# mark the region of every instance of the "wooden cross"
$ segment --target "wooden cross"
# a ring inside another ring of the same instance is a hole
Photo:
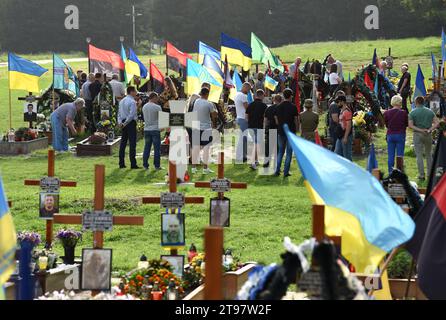
[[[48,177],[55,177],[55,150],[48,150]],[[50,247],[52,243],[53,233],[53,220],[46,220],[46,243],[47,247]],[[60,181],[60,187],[76,187],[78,182],[71,181]],[[40,186],[41,180],[25,180],[24,183],[25,186]]]
[[[169,193],[177,193],[177,176],[176,171],[177,167],[174,162],[169,162]],[[161,204],[161,197],[142,197],[142,204]],[[204,197],[185,197],[185,204],[204,204]],[[171,255],[178,255],[178,250],[176,249],[170,249]],[[176,210],[171,210],[171,214],[175,214]]]
[[[94,205],[94,212],[102,212],[105,207],[105,165],[95,165],[95,182]],[[144,226],[144,217],[140,216],[113,216],[113,225],[140,226]],[[64,215],[58,214],[54,216],[54,223],[57,224],[78,225],[82,225],[82,215]],[[103,238],[103,232],[94,232],[93,239],[93,249],[102,249],[104,241]]]
[[[29,92],[29,95],[25,97],[19,97],[18,100],[21,101],[25,101],[29,103],[34,103],[35,101],[39,101],[43,98],[34,96],[32,92]],[[33,127],[33,123],[31,120],[29,123],[29,128],[32,129]]]
[[[222,267],[223,261],[222,255],[223,247],[223,236],[224,232],[222,227],[207,227],[205,230],[205,238],[204,242],[206,261],[206,273],[205,280],[204,299],[207,301],[212,300],[216,300],[220,301],[223,300],[223,283],[222,285],[223,275]]]
[[[225,179],[225,170],[224,166],[225,166],[224,160],[225,156],[224,152],[220,152],[219,154],[218,171],[218,179]],[[231,189],[247,189],[247,183],[231,182],[230,187],[231,185]],[[209,182],[196,182],[195,185],[196,188],[206,188],[210,189],[211,187],[211,183]],[[218,193],[218,196],[219,200],[224,200],[224,193]]]

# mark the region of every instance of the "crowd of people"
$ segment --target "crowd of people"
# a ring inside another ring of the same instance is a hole
[[[353,120],[355,111],[341,85],[345,83],[342,63],[329,54],[321,65],[317,60],[301,69],[302,59],[298,57],[291,66],[284,65],[284,71],[268,69],[265,73],[259,72],[249,78],[245,72],[240,75],[246,81],[231,101],[230,88],[224,88],[223,101],[235,107],[235,122],[241,133],[236,148],[236,163],[247,163],[252,170],[258,170],[261,152],[265,151],[264,168],[275,167],[275,176],[289,177],[293,153],[283,128],[286,123],[291,132],[300,134],[304,139],[314,142],[318,142],[319,113],[318,102],[323,99],[329,101],[327,119],[328,132],[331,140],[331,151],[351,161],[354,132]],[[73,135],[77,133],[73,123],[76,112],[84,108],[88,126],[92,134],[96,131],[94,117],[93,103],[100,93],[105,83],[109,84],[113,95],[113,102],[117,107],[117,126],[123,131],[119,155],[119,168],[126,168],[125,158],[128,145],[131,169],[139,169],[136,159],[137,129],[137,122],[143,119],[145,145],[142,164],[145,169],[150,169],[149,159],[153,148],[154,152],[153,166],[157,170],[161,170],[161,147],[162,141],[158,115],[160,111],[169,112],[169,101],[184,98],[184,90],[175,77],[166,76],[164,91],[159,94],[151,90],[150,82],[141,87],[141,81],[133,80],[134,85],[130,85],[126,88],[117,74],[109,77],[99,73],[88,75],[80,71],[81,97],[74,102],[60,106],[52,115],[51,120],[53,126],[54,148],[59,151],[68,151],[68,129]],[[408,63],[401,66],[402,75],[395,93],[391,98],[390,107],[384,114],[385,123],[387,128],[388,160],[389,174],[395,166],[395,157],[403,158],[405,153],[407,129],[412,129],[414,133],[414,143],[420,181],[426,178],[424,163],[426,158],[428,172],[432,164],[432,132],[439,126],[439,120],[434,112],[427,105],[428,101],[423,97],[418,97],[415,102],[416,108],[409,113],[408,104],[411,97],[411,76]],[[217,128],[221,131],[225,123],[224,107],[209,101],[210,84],[204,83],[200,92],[189,97],[185,112],[196,112],[200,125],[199,130],[188,129],[192,169],[192,173],[197,173],[197,164],[203,162],[203,174],[213,173],[209,166],[209,155],[212,142],[212,130]],[[266,75],[276,80],[278,84],[275,90],[269,90],[266,85]],[[305,91],[305,82],[311,74],[312,90],[315,81],[317,90],[309,93]],[[387,66],[385,60],[378,65],[378,73],[385,76]],[[277,140],[270,142],[272,129],[277,131]],[[252,145],[252,153],[248,156],[248,140]],[[300,96],[299,107],[296,98],[297,90]],[[141,98],[141,91],[145,91],[145,100]],[[265,136],[259,137],[261,132],[265,132]],[[272,150],[278,150],[275,157]],[[261,151],[261,141],[265,149]],[[200,137],[196,141],[193,137]]]

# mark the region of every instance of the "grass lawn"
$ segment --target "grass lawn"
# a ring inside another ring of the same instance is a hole
[[[296,243],[311,237],[311,204],[295,160],[292,169],[293,176],[289,179],[259,176],[245,166],[226,165],[227,177],[235,181],[246,181],[249,185],[248,190],[234,190],[229,196],[232,202],[231,228],[225,230],[225,246],[234,249],[234,254],[242,260],[268,263],[280,261],[280,254],[283,250],[282,241],[285,236],[290,236]],[[164,180],[165,172],[119,170],[117,156],[101,158],[76,158],[70,154],[56,156],[56,175],[65,180],[75,180],[79,183],[77,189],[62,189],[61,200],[61,212],[79,214],[92,207],[94,164],[106,164],[106,208],[118,215],[144,215],[146,224],[142,227],[117,227],[105,236],[105,246],[114,249],[113,269],[126,271],[136,266],[139,257],[144,253],[151,258],[156,258],[165,252],[160,248],[160,209],[156,206],[141,206],[140,201],[141,196],[156,195],[167,189],[153,185]],[[290,62],[296,56],[322,58],[330,52],[343,61],[347,71],[353,72],[357,67],[370,61],[375,47],[379,49],[380,55],[384,55],[391,45],[398,64],[407,61],[413,65],[412,72],[416,63],[421,63],[428,79],[430,64],[430,51],[440,51],[439,40],[434,38],[419,39],[348,43],[334,43],[298,45],[280,48],[275,51]],[[17,230],[34,230],[44,234],[45,224],[38,219],[38,187],[23,187],[23,179],[38,178],[46,175],[47,165],[46,151],[39,151],[30,156],[10,158],[0,158],[0,167],[8,196],[13,202],[12,212]],[[188,195],[201,195],[206,197],[205,205],[189,206],[185,209],[187,244],[195,243],[201,251],[203,230],[209,221],[209,198],[214,196],[210,191],[188,187],[181,190]],[[0,124],[0,132],[8,130],[8,89],[6,68],[0,68]],[[27,94],[23,92],[13,92],[13,127],[17,128],[24,125],[22,121],[22,105],[16,98]],[[379,164],[384,171],[387,166],[385,133],[381,130],[376,136]],[[409,134],[406,163],[410,178],[415,179],[417,175],[415,158],[410,146],[412,138]],[[41,89],[50,85],[52,75],[48,73],[41,79]],[[91,235],[86,234],[82,247],[92,247]],[[72,63],[74,69],[86,69],[86,63]],[[359,166],[365,167],[366,157],[356,160]],[[164,57],[157,57],[156,63],[163,67]],[[196,174],[194,181],[211,179]],[[138,154],[142,154],[143,142],[138,143]],[[31,57],[36,60],[49,58],[43,55]],[[62,253],[61,247],[57,244],[56,251]],[[162,165],[166,168],[167,164],[165,160]],[[80,255],[80,247],[76,253]]]

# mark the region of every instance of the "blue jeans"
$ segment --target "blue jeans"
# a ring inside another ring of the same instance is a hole
[[[237,118],[237,123],[241,131],[241,133],[239,136],[236,152],[236,161],[240,163],[241,162],[245,159],[247,158],[247,152],[248,140],[246,135],[244,135],[245,132],[248,128],[248,122],[244,119]]]
[[[152,145],[154,146],[154,164],[155,168],[160,168],[160,162],[161,162],[160,158],[161,150],[161,138],[160,131],[145,131],[144,133],[145,141],[145,145],[143,157],[143,166],[146,168],[150,167],[149,166],[149,161]]]
[[[280,174],[283,158],[286,151],[286,157],[284,169],[284,174],[285,176],[289,174],[292,160],[293,152],[292,148],[290,143],[288,143],[287,137],[279,134],[278,137],[278,153],[277,162],[276,175]]]
[[[352,161],[352,151],[353,139],[353,135],[351,135],[348,137],[347,144],[345,144],[343,143],[343,139],[338,139],[336,143],[336,146],[335,153],[345,158],[350,161]]]
[[[69,150],[68,144],[69,134],[68,129],[65,125],[65,124],[60,121],[54,113],[51,117],[52,134],[52,138],[53,150],[61,152],[65,152]]]
[[[405,151],[406,134],[390,134],[387,136],[388,152],[388,163],[389,175],[393,170],[395,166],[395,156],[402,157],[404,157]]]

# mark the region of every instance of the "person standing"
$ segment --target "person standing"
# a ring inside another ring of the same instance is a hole
[[[121,169],[126,168],[125,161],[125,156],[127,144],[129,143],[129,156],[131,164],[131,169],[140,169],[137,165],[136,156],[137,134],[137,118],[138,120],[137,111],[137,91],[135,87],[129,86],[127,89],[127,96],[121,101],[119,105],[118,118],[118,122],[119,126],[122,130],[122,138],[120,146],[119,157],[119,165]]]
[[[239,127],[240,131],[236,152],[236,159],[237,163],[246,162],[247,160],[247,137],[245,132],[248,128],[248,123],[246,120],[246,111],[248,107],[248,96],[247,96],[251,89],[251,85],[248,83],[244,83],[240,92],[235,95],[234,101],[236,109],[237,117],[236,121]]]
[[[125,94],[125,87],[123,83],[119,81],[119,77],[117,74],[113,74],[112,78],[113,79],[109,82],[112,89],[115,103],[118,103],[124,98]]]
[[[391,103],[393,108],[389,110],[384,113],[384,118],[387,129],[388,162],[388,171],[390,175],[392,173],[395,165],[395,155],[398,157],[403,158],[405,153],[406,133],[408,125],[408,113],[402,109],[402,96],[397,95],[392,98]]]
[[[319,124],[319,115],[313,111],[313,102],[311,99],[307,99],[304,104],[305,111],[301,113],[299,117],[301,132],[303,138],[314,143],[316,142],[316,132],[318,128]]]
[[[402,108],[407,112],[408,112],[407,101],[409,97],[411,88],[411,75],[409,72],[409,65],[406,63],[401,66],[402,76],[399,82],[397,91],[398,91],[399,96],[400,94],[402,98]]]
[[[203,150],[203,174],[209,174],[214,172],[209,169],[209,158],[210,148],[213,140],[212,133],[212,120],[217,117],[217,111],[214,104],[208,101],[210,92],[209,88],[203,87],[200,93],[200,98],[194,103],[193,112],[197,113],[200,126],[199,134],[196,130],[193,130],[192,147],[192,173],[197,174],[197,166],[200,162],[200,151]],[[195,141],[198,137],[201,141]]]
[[[272,153],[277,154],[277,143],[278,145],[277,136],[277,131],[278,127],[275,118],[277,110],[278,105],[283,102],[283,98],[280,94],[276,94],[273,98],[273,102],[274,104],[270,106],[266,109],[264,118],[265,140],[265,152],[266,160],[263,168],[269,168],[273,157]],[[270,138],[270,134],[276,138],[271,141]]]
[[[339,118],[340,126],[338,126],[338,138],[335,152],[339,155],[351,161],[352,161],[352,155],[353,133],[353,121],[352,123],[353,116],[352,112],[348,106],[346,101],[346,97],[341,96],[336,99],[336,101],[341,109]]]
[[[145,146],[143,156],[143,166],[147,171],[149,168],[149,160],[151,152],[152,144],[154,148],[154,164],[155,170],[162,170],[161,165],[161,135],[159,127],[159,112],[162,112],[162,108],[159,104],[159,95],[155,92],[150,93],[148,98],[149,102],[143,107],[142,111],[144,119],[144,130]]]
[[[78,133],[74,125],[74,121],[77,113],[82,110],[85,106],[85,99],[79,98],[73,103],[67,103],[60,106],[52,113],[50,118],[52,127],[53,141],[53,150],[60,152],[67,152],[69,149],[68,143],[69,135],[68,129],[75,137]]]
[[[330,68],[329,80],[330,90],[330,95],[333,96],[336,91],[339,87],[342,82],[342,80],[338,74],[338,67],[336,64],[332,64]]]
[[[100,73],[96,73],[94,80],[89,86],[88,88],[90,93],[91,103],[87,109],[86,108],[87,119],[90,125],[90,130],[92,134],[97,131],[96,130],[96,124],[94,120],[94,112],[93,103],[96,98],[99,94],[101,90],[102,86],[102,74]]]
[[[336,148],[336,144],[338,139],[337,134],[337,128],[340,124],[339,125],[340,108],[337,102],[336,103],[336,98],[343,96],[345,97],[346,95],[344,91],[339,91],[336,93],[336,97],[330,105],[328,115],[329,131],[332,142],[332,147],[331,151],[334,152]]]
[[[95,75],[92,73],[90,73],[86,82],[82,85],[81,90],[81,97],[85,100],[86,112],[86,116],[89,123],[90,134],[95,132],[91,126],[93,122],[92,118],[93,112],[93,100],[90,89],[90,85],[95,81]]]
[[[250,166],[252,170],[257,170],[260,151],[259,141],[258,140],[260,135],[258,130],[263,130],[265,113],[267,106],[263,101],[265,97],[265,92],[261,89],[257,89],[256,94],[255,101],[250,104],[246,110],[246,120],[248,121],[248,125],[249,131],[252,136],[254,143],[252,154],[252,162]]]
[[[282,163],[286,151],[286,157],[284,169],[284,178],[291,176],[290,171],[292,159],[293,151],[290,143],[288,143],[288,139],[284,130],[284,125],[287,124],[291,133],[295,134],[298,130],[299,125],[298,120],[298,115],[297,106],[292,103],[293,95],[293,91],[290,89],[285,89],[283,94],[285,101],[278,105],[275,118],[278,129],[278,143],[279,149],[278,154],[277,165],[276,169],[275,176],[280,176]]]
[[[417,161],[417,165],[419,174],[418,179],[424,181],[426,177],[424,163],[424,157],[426,157],[428,174],[431,171],[433,159],[432,158],[432,146],[433,142],[432,133],[439,125],[439,122],[434,112],[424,106],[425,100],[423,97],[416,97],[415,104],[416,108],[409,114],[409,127],[414,131],[413,138]]]

